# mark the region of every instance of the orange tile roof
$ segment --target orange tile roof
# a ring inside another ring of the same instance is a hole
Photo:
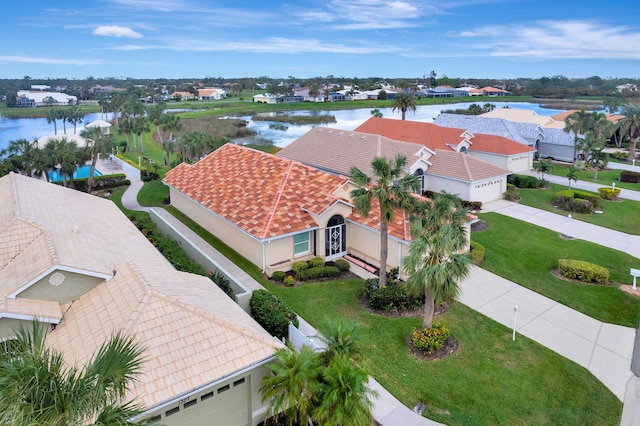
[[[464,139],[463,135],[466,130],[462,129],[444,127],[429,123],[371,117],[355,130],[361,132],[381,135],[391,139],[408,142],[419,143],[434,151],[437,149],[452,150],[451,145],[457,145]],[[470,141],[472,145],[468,150],[494,153],[504,155],[512,155],[535,151],[535,149],[500,136],[487,135],[474,133]]]
[[[263,152],[228,143],[193,165],[182,164],[167,173],[164,182],[243,230],[258,239],[267,239],[315,227],[316,223],[308,212],[321,212],[340,199],[332,193],[346,182],[346,178],[332,175],[294,161],[277,157]]]

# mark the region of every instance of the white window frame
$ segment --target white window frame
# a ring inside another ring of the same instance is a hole
[[[293,235],[294,257],[299,256],[307,254],[311,251],[310,246],[310,231],[309,231]],[[303,251],[298,251],[298,247],[304,244],[306,244]],[[296,241],[296,238],[306,236],[306,240]]]

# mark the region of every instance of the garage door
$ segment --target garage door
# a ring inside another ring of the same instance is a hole
[[[234,381],[220,385],[194,397],[182,401],[179,405],[166,409],[158,420],[162,425],[171,426],[196,426],[200,425],[241,426],[250,426],[250,404],[248,380],[243,377]]]

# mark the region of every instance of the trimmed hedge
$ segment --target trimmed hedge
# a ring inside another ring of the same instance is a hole
[[[512,174],[507,177],[507,183],[513,184],[516,188],[539,188],[544,186],[544,182],[536,177],[527,175]]]
[[[127,180],[125,174],[109,174],[111,175],[93,176],[93,189],[108,189],[120,186],[125,185]],[[73,180],[73,189],[83,192],[87,192],[87,184],[88,178],[77,178]],[[64,183],[61,181],[52,182],[57,185],[61,185]]]
[[[273,336],[280,338],[288,337],[288,326],[289,322],[293,323],[296,327],[300,324],[295,313],[295,312],[274,295],[266,290],[254,290],[250,301],[251,315],[261,326]]]
[[[387,285],[383,287],[379,288],[379,280],[375,278],[365,280],[365,286],[364,293],[369,307],[376,310],[387,312],[396,312],[409,309],[414,309],[423,305],[424,301],[419,297],[408,294],[406,287],[403,283],[393,280],[387,281]]]
[[[612,187],[601,187],[597,189],[600,196],[602,199],[611,200],[615,200],[617,199],[619,194],[620,194],[620,189],[618,188],[613,189]]]
[[[340,275],[341,271],[338,267],[334,266],[326,266],[321,266],[311,267],[302,270],[296,273],[296,278],[301,281],[311,280],[316,279],[328,277],[336,277]]]
[[[608,283],[610,274],[608,269],[588,262],[570,259],[560,259],[558,262],[558,268],[560,272],[565,277],[589,283],[606,284]]]
[[[486,250],[484,246],[477,242],[471,241],[470,246],[470,257],[475,265],[480,265],[484,259]]]
[[[639,172],[627,171],[622,171],[620,175],[620,181],[622,182],[635,183],[639,183],[640,181],[640,174]]]
[[[309,266],[308,262],[306,261],[298,261],[293,263],[292,268],[293,272],[297,275],[302,271],[308,268]]]
[[[272,275],[271,279],[278,282],[283,282],[287,275],[284,271],[274,271],[274,272]]]
[[[347,271],[350,269],[350,265],[348,261],[344,259],[337,259],[334,261],[334,265],[340,269],[340,271]]]
[[[319,257],[315,257],[311,259],[308,262],[309,267],[315,267],[324,266],[325,264],[325,262],[323,258]]]
[[[558,191],[554,200],[554,205],[558,208],[567,211],[588,214],[593,213],[593,210],[601,206],[602,200],[600,196],[583,191],[571,189]]]

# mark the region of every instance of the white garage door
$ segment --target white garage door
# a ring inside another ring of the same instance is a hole
[[[234,381],[218,386],[188,400],[184,400],[178,405],[166,409],[158,420],[160,424],[168,426],[197,426],[201,425],[224,426],[250,426],[250,404],[248,380],[244,378],[240,378]]]

